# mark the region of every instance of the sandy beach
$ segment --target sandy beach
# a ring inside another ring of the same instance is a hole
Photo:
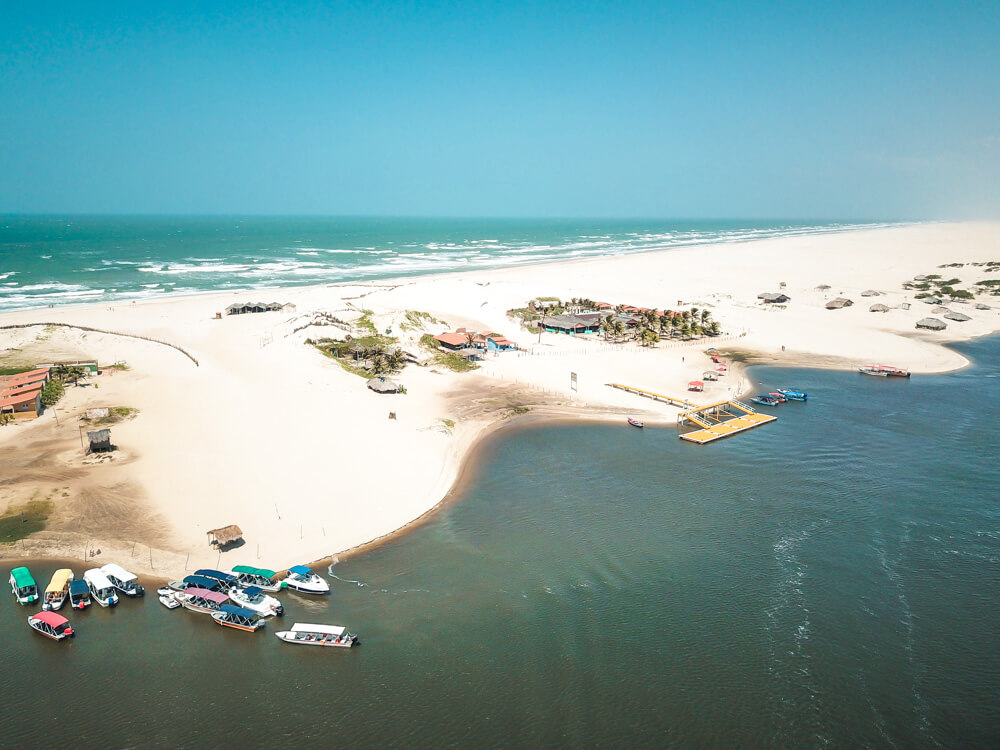
[[[52,499],[56,509],[45,530],[3,551],[3,556],[115,560],[140,571],[167,577],[200,567],[247,564],[278,569],[343,553],[391,534],[431,511],[449,492],[483,434],[522,417],[615,419],[634,414],[650,424],[674,425],[678,410],[607,387],[611,381],[708,403],[748,391],[741,361],[849,368],[875,363],[897,365],[918,374],[954,370],[967,364],[962,356],[941,345],[1000,331],[1000,306],[992,296],[947,306],[972,318],[935,333],[914,328],[932,310],[901,285],[919,274],[945,274],[968,284],[990,276],[979,263],[1000,260],[1000,223],[941,223],[703,246],[642,254],[372,282],[237,293],[213,293],[148,301],[28,310],[0,314],[0,326],[38,325],[0,329],[3,367],[74,358],[98,359],[105,370],[79,387],[68,386],[62,402],[39,418],[0,428],[0,511],[39,498]],[[351,329],[331,322],[355,323],[368,310],[377,330],[391,329],[403,349],[426,358],[419,336],[461,328],[501,332],[520,346],[518,352],[490,353],[475,372],[457,373],[432,364],[411,364],[394,379],[406,386],[406,394],[381,395],[304,341],[310,338],[340,338]],[[722,327],[718,337],[651,345],[525,331],[507,311],[540,296],[577,297],[663,309],[708,308]],[[84,456],[80,418],[89,407],[130,406],[138,416],[111,426],[117,450],[107,461]],[[716,346],[733,365],[727,375],[694,396],[685,387],[711,364],[703,350]],[[229,303],[260,299],[294,303],[294,310],[215,318]],[[246,544],[221,554],[209,546],[205,531],[229,524],[241,526]],[[791,299],[783,306],[764,306],[757,294],[781,291]],[[421,311],[444,323],[409,324],[406,312]],[[854,301],[849,308],[828,311],[826,303],[841,296]],[[767,440],[765,428],[735,439]],[[888,306],[888,313],[868,312],[874,302]],[[119,333],[158,339],[179,349]],[[49,323],[98,329],[109,333],[54,326]],[[578,390],[570,390],[570,373],[577,373]]]

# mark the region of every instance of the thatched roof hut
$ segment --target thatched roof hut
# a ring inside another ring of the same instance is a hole
[[[377,377],[368,381],[368,388],[378,393],[398,393],[400,388],[398,384],[383,377]]]
[[[211,530],[207,532],[209,539],[209,544],[223,547],[243,539],[243,532],[238,525],[233,524],[226,526]]]
[[[831,310],[840,309],[851,306],[853,305],[853,301],[846,298],[837,298],[827,303],[825,307]]]
[[[916,323],[916,328],[921,329],[934,330],[938,331],[943,330],[947,327],[947,324],[940,320],[928,317],[920,320]]]
[[[88,453],[101,452],[113,451],[114,447],[111,443],[110,434],[110,429],[106,428],[87,432],[88,448]]]
[[[881,296],[881,292],[871,289],[867,289],[869,290],[862,291],[861,294],[862,297],[866,297]]]
[[[939,306],[932,308],[932,313],[941,314],[945,314],[951,312],[949,308],[942,306]]]
[[[889,311],[891,309],[886,305],[881,303],[877,303],[870,306],[869,311],[872,312],[879,312],[884,313]]]
[[[939,298],[931,297],[926,297],[921,300],[926,304],[939,305],[943,304],[944,300]]]
[[[782,293],[772,292],[766,292],[758,295],[758,299],[762,300],[766,304],[782,304],[790,301],[790,297]]]
[[[990,310],[991,308],[990,306],[982,303],[978,303],[974,306],[976,310]]]
[[[971,317],[962,313],[956,312],[950,312],[943,316],[947,319],[958,322],[965,322],[971,320]]]

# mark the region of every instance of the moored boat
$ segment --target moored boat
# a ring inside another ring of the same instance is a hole
[[[282,587],[292,589],[301,593],[318,594],[327,594],[330,590],[329,584],[317,574],[306,566],[302,565],[292,567],[289,571],[289,575],[282,581]]]
[[[92,598],[90,593],[90,589],[86,581],[82,579],[77,579],[69,582],[69,592],[70,608],[82,610],[89,606],[92,602]]]
[[[132,597],[139,597],[144,596],[145,592],[144,588],[139,584],[137,576],[114,563],[110,563],[102,566],[101,570],[107,577],[115,588],[127,596]]]
[[[751,397],[751,402],[767,406],[778,406],[784,399],[780,401],[768,395],[762,395]]]
[[[210,569],[200,569],[195,571],[195,575],[200,576],[214,580],[218,582],[220,591],[226,592],[230,589],[238,584],[237,578],[231,574],[216,570]]]
[[[227,595],[220,592],[197,588],[191,588],[174,594],[174,598],[185,608],[195,612],[211,614],[220,610],[221,606],[225,605],[229,600]]]
[[[47,611],[42,611],[27,618],[28,625],[37,632],[53,640],[61,640],[68,637],[73,637],[75,634],[68,620],[64,617],[53,612]]]
[[[161,593],[158,595],[158,599],[161,604],[168,609],[175,609],[181,606],[175,597],[173,591],[168,589],[166,593]]]
[[[219,625],[251,632],[264,627],[266,623],[261,614],[251,609],[230,604],[226,604],[221,606],[219,611],[212,614],[212,618]]]
[[[30,573],[28,567],[17,567],[12,570],[9,581],[11,586],[12,592],[20,604],[25,605],[30,604],[37,601],[39,597],[37,585]]]
[[[359,644],[358,635],[346,632],[346,627],[317,624],[305,624],[295,623],[289,631],[280,631],[276,633],[277,637],[287,643],[308,645],[349,648]]]
[[[244,588],[236,587],[230,590],[229,597],[238,606],[252,610],[264,616],[283,615],[285,611],[280,601],[274,597],[267,595],[261,588],[254,586]]]
[[[910,372],[902,368],[884,365],[870,365],[857,368],[861,374],[883,377],[901,377],[910,378]]]
[[[767,395],[775,399],[779,403],[786,403],[787,399],[780,393],[775,392],[771,392],[767,394]]]
[[[89,587],[92,598],[103,607],[112,607],[117,605],[119,598],[114,586],[102,570],[97,568],[88,570],[84,574],[84,579]]]
[[[643,422],[639,420],[629,417],[627,420],[628,424],[634,427],[643,428],[644,426]]]
[[[788,400],[803,401],[807,401],[808,397],[808,394],[804,392],[791,389],[782,389],[778,388],[777,392],[784,396]]]
[[[60,569],[55,571],[45,591],[43,605],[43,610],[50,611],[57,611],[62,607],[69,595],[69,585],[74,580],[74,575],[71,569]]]
[[[172,581],[168,583],[168,587],[176,591],[184,591],[191,588],[201,588],[211,590],[221,590],[222,584],[217,580],[198,575],[190,575],[179,581]]]
[[[276,576],[276,572],[272,570],[239,565],[234,567],[230,572],[237,580],[240,585],[247,586],[255,586],[265,591],[274,592],[281,590],[281,583],[273,580]]]

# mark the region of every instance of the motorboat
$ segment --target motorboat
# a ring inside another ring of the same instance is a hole
[[[222,588],[222,584],[217,580],[198,575],[187,576],[181,581],[172,581],[167,584],[169,588],[176,591],[184,591],[190,588],[201,588],[211,590],[218,590]]]
[[[281,584],[272,580],[276,577],[276,572],[272,570],[239,565],[234,567],[230,572],[237,580],[238,584],[244,586],[256,586],[264,591],[275,592],[281,590]]]
[[[71,569],[58,569],[53,575],[45,591],[43,605],[43,611],[59,611],[67,599],[69,594],[69,585],[74,580],[74,575]]]
[[[641,428],[645,427],[642,421],[629,417],[627,420],[628,424],[634,427]]]
[[[84,579],[88,584],[92,598],[103,607],[110,607],[115,606],[119,603],[119,598],[114,586],[102,570],[97,568],[88,570],[84,574]]]
[[[289,570],[289,574],[282,582],[282,587],[309,594],[327,594],[330,590],[329,584],[322,578],[305,565],[298,565],[293,567]]]
[[[785,400],[780,401],[768,395],[752,396],[750,400],[754,403],[767,406],[777,406]]]
[[[870,365],[857,368],[861,374],[883,377],[899,377],[910,378],[910,372],[904,369],[885,365]]]
[[[166,593],[158,593],[158,599],[161,604],[168,609],[175,609],[181,606],[180,602],[174,597],[174,590],[166,589]],[[163,592],[163,589],[158,590]]]
[[[766,394],[773,398],[780,403],[787,403],[785,396],[780,393],[774,392]]]
[[[185,608],[195,612],[211,614],[220,610],[229,600],[227,595],[220,592],[197,588],[189,588],[184,591],[176,592],[173,596]]]
[[[234,575],[220,571],[211,569],[201,569],[195,571],[195,575],[218,581],[220,590],[225,592],[238,584],[238,580]]]
[[[251,632],[264,627],[266,623],[261,614],[254,610],[229,604],[225,604],[220,607],[220,611],[213,613],[212,618],[219,625]]]
[[[110,563],[105,565],[101,568],[114,587],[127,596],[132,597],[139,597],[144,596],[145,592],[144,588],[138,582],[137,576],[114,563]]]
[[[69,599],[71,609],[77,609],[82,610],[91,605],[92,599],[88,583],[82,579],[75,579],[69,583]]]
[[[784,396],[787,400],[802,401],[807,401],[808,397],[808,394],[804,392],[790,389],[782,389],[778,388],[777,392]]]
[[[294,644],[349,648],[359,644],[358,636],[347,632],[345,627],[316,624],[305,624],[295,623],[290,630],[277,632],[276,636],[284,642]]]
[[[30,572],[27,567],[17,567],[12,570],[9,581],[11,586],[12,592],[15,596],[20,604],[25,605],[36,602],[39,598],[37,585]]]
[[[73,637],[75,634],[68,620],[62,616],[50,611],[42,611],[27,618],[28,625],[37,632],[53,640],[62,640],[68,637]]]
[[[261,588],[254,586],[249,586],[244,588],[236,587],[230,590],[229,597],[236,605],[256,612],[263,616],[280,615],[284,614],[283,606],[277,598],[267,595]]]

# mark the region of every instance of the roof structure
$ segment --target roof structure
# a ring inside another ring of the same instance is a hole
[[[40,397],[40,390],[31,389],[20,393],[16,393],[8,394],[6,391],[0,398],[0,408],[16,406],[22,404],[31,402]]]
[[[870,306],[869,311],[872,312],[887,312],[891,309],[886,305],[881,303],[877,303]]]
[[[289,571],[290,573],[298,575],[312,575],[312,571],[309,567],[302,565],[297,565],[290,568]]]
[[[233,524],[208,531],[207,534],[214,537],[214,542],[221,546],[225,545],[243,538],[243,533],[241,529],[238,525]]]
[[[780,303],[790,301],[790,297],[783,293],[777,292],[765,292],[758,295],[758,299],[761,299],[763,302],[771,304]]]
[[[860,293],[862,297],[866,297],[881,296],[881,292],[872,289],[868,289]]]
[[[849,299],[845,298],[837,298],[832,300],[826,304],[826,309],[840,309],[851,306],[853,305],[853,301]]]
[[[947,326],[947,324],[940,320],[928,317],[920,320],[916,324],[916,328],[919,328],[933,330],[944,330]]]
[[[401,387],[398,384],[383,377],[377,377],[368,381],[368,388],[378,393],[397,393]]]
[[[949,312],[943,316],[947,319],[958,322],[965,322],[971,320],[971,317],[962,313],[956,312]]]
[[[36,584],[27,567],[20,567],[12,569],[11,573],[14,579],[15,585],[19,588],[36,585]]]
[[[43,611],[36,614],[32,615],[33,619],[38,620],[47,624],[54,628],[68,624],[68,619],[54,612],[48,611]]]
[[[464,330],[459,332],[444,333],[433,337],[437,341],[447,346],[455,347],[459,346],[463,346],[468,343],[468,337]]]

